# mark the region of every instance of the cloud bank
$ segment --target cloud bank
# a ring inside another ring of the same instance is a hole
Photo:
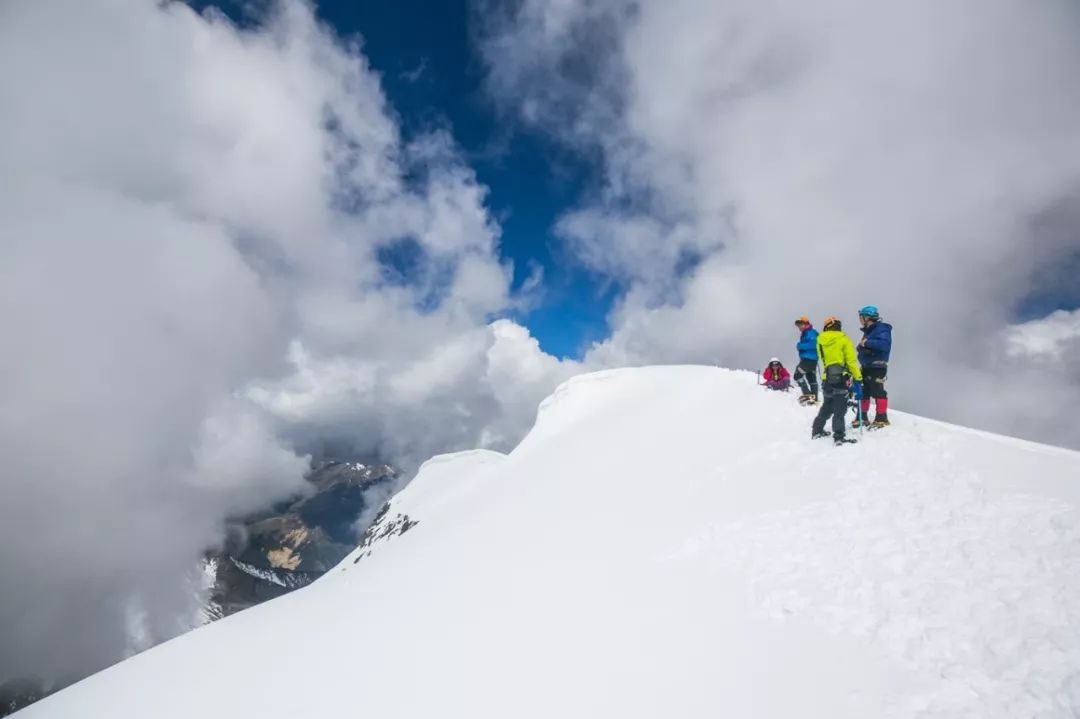
[[[688,0],[665,2],[523,0],[517,4],[481,3],[478,14],[492,97],[529,127],[599,157],[603,173],[596,189],[560,221],[557,230],[582,263],[631,287],[611,318],[613,334],[586,358],[597,365],[693,360],[756,368],[773,353],[794,360],[794,317],[841,314],[857,337],[856,309],[874,303],[894,325],[896,342],[891,381],[897,408],[1080,448],[1080,427],[1071,417],[1080,396],[1076,353],[1041,353],[1038,362],[1014,350],[1018,322],[1040,303],[1080,303],[1075,276],[1080,245],[1080,88],[1072,77],[1080,59],[1080,10],[1075,3],[965,0],[957,3],[829,0],[820,3]]]
[[[489,322],[514,307],[509,268],[498,257],[499,229],[484,207],[486,193],[444,132],[406,138],[358,44],[332,36],[303,2],[282,2],[260,25],[243,31],[218,15],[199,16],[184,4],[151,0],[14,0],[0,6],[0,249],[0,323],[6,338],[0,358],[0,453],[5,458],[0,523],[0,569],[5,579],[0,605],[0,676],[76,677],[186,628],[196,605],[194,568],[203,550],[220,541],[225,517],[254,509],[301,488],[308,456],[327,436],[352,452],[376,452],[407,467],[434,452],[484,445],[506,450],[530,422],[539,397],[574,367],[543,356],[527,332],[511,322]]]

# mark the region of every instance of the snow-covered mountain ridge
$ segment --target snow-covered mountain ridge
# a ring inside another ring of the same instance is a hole
[[[390,503],[363,545],[313,585],[175,639],[41,701],[19,717],[282,717],[718,717],[1071,717],[1080,706],[1080,453],[987,434],[897,413],[892,427],[845,448],[808,440],[812,410],[756,386],[753,374],[703,367],[654,367],[583,375],[566,383],[542,404],[534,429],[509,456],[481,450],[434,458]],[[286,653],[274,627],[292,626]]]

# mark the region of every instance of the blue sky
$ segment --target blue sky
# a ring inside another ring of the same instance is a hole
[[[407,137],[435,128],[448,128],[483,184],[490,190],[487,206],[502,228],[501,253],[514,264],[516,288],[529,278],[538,264],[544,271],[543,291],[534,307],[513,318],[527,326],[546,352],[562,357],[579,357],[589,344],[610,334],[606,319],[619,290],[612,280],[586,272],[551,232],[558,217],[589,195],[589,183],[597,176],[585,157],[565,151],[562,146],[539,133],[522,128],[513,118],[501,117],[484,92],[484,68],[471,37],[471,0],[317,0],[315,7],[318,16],[345,38],[361,37],[365,56],[382,78],[383,87]],[[1080,285],[1073,280],[1078,260],[1074,253],[1067,262],[1041,267],[1033,289],[1021,296],[1011,309],[1014,320],[1023,321],[1038,318],[1055,309],[1080,307]],[[246,7],[263,8],[270,0],[187,0],[196,8],[216,6],[243,25]],[[804,312],[802,300],[792,311]]]
[[[546,352],[562,357],[579,357],[589,344],[607,335],[606,317],[618,289],[610,282],[587,272],[569,256],[551,230],[560,213],[572,207],[591,173],[580,157],[563,152],[556,144],[515,125],[513,119],[501,118],[483,91],[483,67],[470,39],[469,0],[322,0],[315,5],[319,17],[344,37],[361,37],[365,56],[382,78],[384,88],[407,137],[434,128],[449,128],[481,182],[489,188],[488,207],[502,228],[501,252],[515,267],[515,289],[530,277],[537,265],[543,267],[544,289],[536,305],[514,318],[527,326]],[[199,9],[213,5],[243,24],[244,7],[260,7],[262,3],[193,0],[190,4]]]

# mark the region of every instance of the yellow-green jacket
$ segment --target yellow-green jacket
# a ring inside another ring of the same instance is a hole
[[[828,367],[832,365],[842,365],[855,381],[862,382],[862,376],[861,371],[856,359],[856,352],[852,341],[841,330],[825,330],[819,333],[817,344],[817,350],[823,366],[823,377]]]

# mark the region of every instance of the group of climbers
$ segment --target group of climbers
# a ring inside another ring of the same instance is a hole
[[[805,315],[794,322],[800,334],[797,346],[799,360],[795,373],[795,380],[801,389],[800,404],[810,406],[822,404],[812,426],[812,438],[831,436],[824,428],[831,418],[831,435],[837,445],[853,441],[846,438],[845,417],[850,396],[859,412],[851,425],[854,429],[866,425],[875,430],[888,426],[888,395],[885,385],[891,349],[891,325],[882,320],[877,306],[869,305],[859,310],[858,316],[863,336],[856,346],[843,331],[841,320],[835,316],[827,317],[819,334]],[[791,385],[790,373],[775,356],[763,372],[764,383],[769,389],[787,391]],[[822,367],[820,400],[817,370],[819,361]],[[875,402],[873,421],[868,421],[871,399]]]

